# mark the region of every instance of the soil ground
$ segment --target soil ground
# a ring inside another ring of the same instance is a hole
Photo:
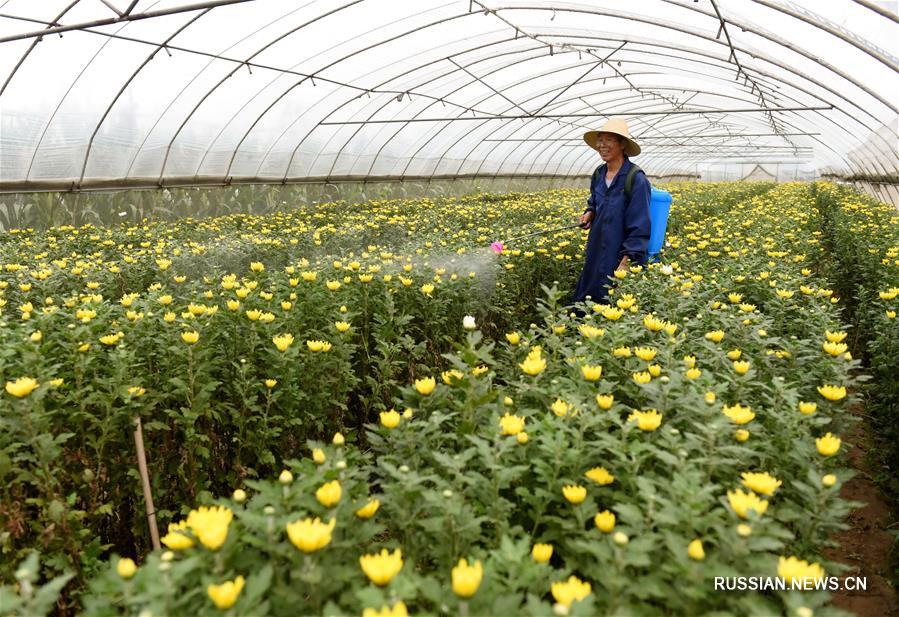
[[[839,548],[830,549],[826,552],[828,558],[852,567],[844,576],[861,576],[867,579],[867,589],[863,591],[841,591],[833,594],[833,605],[862,617],[883,617],[899,615],[899,595],[891,583],[891,554],[895,541],[893,535],[885,530],[890,523],[891,514],[890,507],[871,477],[870,470],[865,454],[872,446],[865,421],[860,421],[855,425],[848,441],[854,444],[848,453],[849,463],[858,474],[841,487],[841,496],[845,499],[867,504],[852,512],[846,521],[850,528],[835,535],[833,539],[839,543]]]

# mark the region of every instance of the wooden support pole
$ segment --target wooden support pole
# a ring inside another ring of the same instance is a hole
[[[141,478],[148,523],[153,547],[154,550],[159,550],[161,547],[150,483],[142,433],[142,426],[140,416],[134,418],[135,429],[134,434],[139,470]]]

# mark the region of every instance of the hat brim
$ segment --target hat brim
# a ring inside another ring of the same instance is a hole
[[[596,139],[600,132],[610,132],[624,138],[625,142],[624,154],[630,157],[636,156],[640,154],[641,150],[640,146],[633,140],[627,136],[617,132],[608,130],[606,131],[590,131],[584,134],[583,138],[586,144],[598,152],[599,151],[595,144],[596,144]]]

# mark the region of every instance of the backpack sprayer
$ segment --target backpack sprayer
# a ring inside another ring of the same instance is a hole
[[[510,242],[538,235],[557,232],[582,226],[578,223],[573,225],[569,225],[552,229],[544,230],[539,231],[519,236],[509,238],[504,242]],[[502,254],[505,248],[503,241],[495,241],[490,246],[495,254]]]

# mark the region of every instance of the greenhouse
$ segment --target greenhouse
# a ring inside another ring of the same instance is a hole
[[[310,615],[611,616],[690,615],[882,616],[899,613],[899,61],[899,6],[871,0],[582,0],[0,0],[0,381],[0,615]]]

